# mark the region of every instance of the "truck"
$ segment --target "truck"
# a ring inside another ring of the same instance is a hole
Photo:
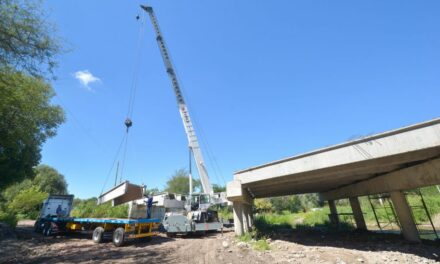
[[[47,199],[43,201],[39,216],[34,225],[34,231],[42,234],[46,236],[53,236],[61,234],[66,234],[75,232],[91,234],[93,242],[98,243],[102,243],[105,239],[110,238],[115,246],[119,247],[124,245],[127,240],[134,239],[142,239],[148,241],[152,239],[152,236],[156,235],[162,219],[149,217],[146,211],[144,217],[135,219],[105,218],[83,218],[71,217],[70,213],[73,203],[74,195],[50,195]]]

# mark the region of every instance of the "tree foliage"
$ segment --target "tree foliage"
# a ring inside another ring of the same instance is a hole
[[[30,218],[32,219],[37,217],[39,212],[39,206],[49,194],[67,194],[67,184],[63,175],[50,166],[45,165],[41,165],[34,168],[36,176],[34,179],[26,179],[20,182],[11,185],[4,190],[1,194],[3,200],[0,204],[0,208],[7,209],[7,212],[15,215],[19,218]]]
[[[75,199],[73,204],[73,208],[71,212],[71,216],[76,217],[92,217],[101,218],[105,217],[118,218],[128,218],[128,208],[127,204],[115,206],[113,207],[110,202],[105,203],[97,206],[97,198],[91,198],[89,199]]]
[[[257,212],[261,213],[265,212],[269,212],[271,211],[273,206],[269,199],[265,198],[261,198],[259,199],[255,199],[254,201],[254,205]]]
[[[33,175],[33,167],[39,163],[41,156],[41,145],[49,138],[55,136],[57,127],[64,121],[64,114],[62,109],[58,106],[50,104],[50,100],[55,95],[50,85],[38,78],[30,77],[18,72],[6,71],[0,71],[0,76],[8,82],[0,82],[0,172],[1,178],[0,185],[0,189],[14,182],[19,182],[26,178],[31,178]]]
[[[187,170],[183,169],[180,169],[176,171],[175,170],[174,174],[170,177],[166,183],[165,191],[173,193],[186,194],[190,193],[189,192],[189,174]],[[193,179],[193,191],[200,188],[201,184],[199,180]]]
[[[25,189],[20,191],[17,196],[15,196],[13,200],[9,203],[8,208],[17,215],[19,215],[19,218],[26,218],[35,219],[38,215],[39,211],[39,207],[43,200],[47,198],[48,194],[42,191],[36,186],[32,186],[31,188]]]
[[[30,0],[0,0],[0,68],[8,68],[16,70],[35,77],[42,77],[48,74],[52,74],[52,70],[56,65],[56,56],[61,52],[60,41],[54,37],[54,28],[49,22],[45,20],[47,16],[42,8],[42,2]]]
[[[226,192],[226,186],[224,186],[217,184],[212,184],[213,189],[214,193]]]
[[[284,211],[287,211],[295,213],[296,212],[304,211],[304,212],[316,207],[319,207],[323,205],[319,198],[318,194],[311,193],[313,194],[306,194],[286,196],[271,198],[269,200],[272,207],[271,211],[274,212],[280,213]]]
[[[53,168],[49,166],[45,165],[40,165],[35,168],[36,177],[33,180],[34,185],[38,186],[39,190],[51,194],[68,194],[67,187],[67,183],[63,175]]]

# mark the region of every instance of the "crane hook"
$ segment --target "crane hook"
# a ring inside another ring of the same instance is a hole
[[[132,125],[133,124],[131,119],[129,118],[127,118],[124,123],[127,129],[127,133],[129,129]]]

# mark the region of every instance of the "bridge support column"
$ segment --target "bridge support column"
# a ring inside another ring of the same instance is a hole
[[[251,231],[254,223],[253,214],[253,201],[252,204],[249,205],[248,221],[250,229]]]
[[[243,217],[243,203],[238,201],[234,201],[233,204],[234,225],[235,233],[236,235],[240,236],[244,234]]]
[[[249,208],[248,204],[243,204],[243,227],[244,233],[246,233],[250,231],[249,214]]]
[[[350,197],[349,200],[352,210],[356,225],[357,229],[363,230],[367,230],[367,228],[362,211],[359,201],[358,197]]]
[[[418,231],[411,213],[411,210],[404,194],[402,191],[394,191],[390,193],[391,199],[397,215],[400,225],[401,225],[402,233],[405,239],[411,242],[420,243],[421,241],[419,236]]]
[[[330,213],[329,217],[330,219],[330,223],[335,227],[339,227],[339,217],[337,211],[336,205],[334,200],[328,200],[329,207],[330,209]]]

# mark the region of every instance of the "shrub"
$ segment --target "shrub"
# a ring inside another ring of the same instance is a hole
[[[260,251],[270,250],[270,245],[268,244],[266,239],[260,239],[253,243],[253,249]]]
[[[105,217],[112,218],[128,218],[128,205],[121,205],[113,207],[110,202],[105,203],[97,206],[97,198],[91,198],[84,200],[79,199],[75,199],[74,202],[73,208],[71,212],[71,216],[76,217],[88,217],[101,218]]]
[[[7,209],[5,205],[0,205],[0,222],[2,222],[8,224],[11,228],[15,228],[16,225],[18,220],[14,213]]]
[[[28,219],[34,219],[38,218],[40,205],[48,196],[48,194],[39,190],[37,186],[34,186],[27,189],[20,191],[8,205],[8,208],[11,212],[16,214],[18,218],[23,219],[27,218]]]

